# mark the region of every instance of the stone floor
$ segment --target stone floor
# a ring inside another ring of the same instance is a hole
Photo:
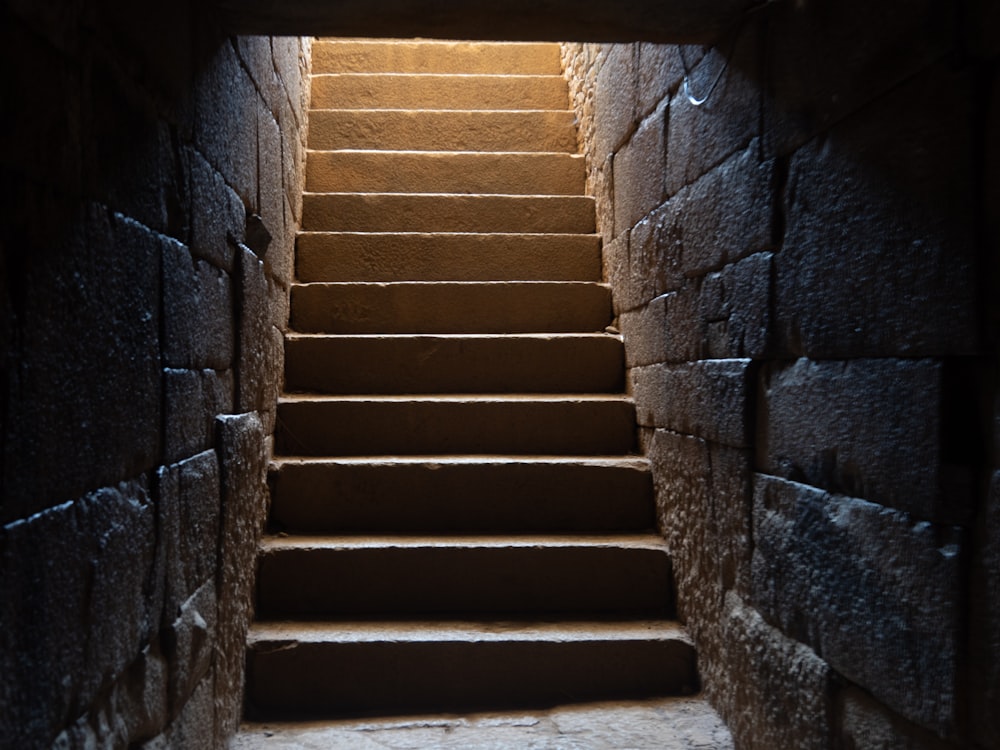
[[[326,750],[330,748],[349,748],[353,750],[423,750],[431,748],[471,750],[503,749],[530,750],[732,750],[733,744],[729,731],[705,701],[695,698],[672,698],[638,702],[612,702],[560,707],[545,711],[527,711],[334,721],[302,724],[246,724],[232,742],[230,750]]]

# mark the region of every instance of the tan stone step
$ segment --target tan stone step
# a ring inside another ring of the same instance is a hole
[[[373,233],[307,232],[298,235],[296,254],[296,276],[301,282],[396,281],[477,281],[506,280],[597,281],[601,280],[600,237],[594,233],[581,235],[466,233]]]
[[[574,112],[566,110],[494,111],[486,110],[388,110],[331,109],[311,111],[309,115],[309,148],[324,150],[343,149],[374,149],[450,151],[535,151],[577,153],[578,147]]]
[[[479,42],[376,40],[318,40],[312,46],[312,74],[329,73],[364,73],[387,72],[432,73],[495,73],[560,75],[562,71],[560,45],[551,43],[497,43]]]
[[[593,198],[589,196],[537,196],[365,193],[305,193],[302,229],[306,231],[385,232],[567,233],[588,234],[596,230]]]
[[[359,335],[319,335],[288,334],[285,341],[285,391],[346,394],[465,393],[584,393],[621,392],[624,388],[624,358],[621,338],[605,334],[531,334]]]
[[[458,613],[465,617],[477,614],[512,614],[602,616],[607,614],[660,617],[672,614],[671,565],[662,539],[652,534],[584,536],[472,536],[466,537],[360,536],[356,537],[294,536],[267,537],[262,543],[258,561],[257,610],[263,620],[306,615],[385,616],[413,616]]]
[[[251,715],[315,717],[363,713],[476,710],[489,708],[543,706],[579,701],[622,699],[696,692],[698,685],[695,650],[677,623],[660,620],[626,622],[539,623],[535,622],[417,622],[257,623],[252,628],[248,656],[248,704]]]
[[[306,190],[314,192],[403,193],[452,193],[530,195],[582,195],[585,190],[585,164],[582,156],[562,153],[497,153],[361,150],[341,150],[337,151],[310,151],[307,155]]]
[[[636,432],[634,403],[622,396],[604,395],[545,396],[539,395],[421,396],[285,396],[279,400],[275,439],[277,455],[345,456],[380,455],[472,454],[605,455],[627,454],[635,448]]]
[[[344,74],[324,74],[312,76],[310,106],[314,109],[398,109],[565,110],[569,108],[567,81],[560,75],[489,75],[348,73]]]
[[[350,282],[297,284],[291,288],[291,329],[305,333],[351,334],[408,333],[539,333],[603,331],[611,319],[610,291],[605,285],[585,282],[399,282],[383,283]]]
[[[643,531],[654,528],[652,482],[647,460],[638,458],[604,457],[583,458],[495,456],[472,457],[441,456],[423,457],[286,459],[277,461],[270,475],[272,526],[295,533],[583,533]]]

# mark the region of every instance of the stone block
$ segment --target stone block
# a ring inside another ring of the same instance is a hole
[[[786,195],[787,226],[783,248],[775,257],[776,292],[775,321],[782,349],[790,355],[829,358],[877,356],[938,356],[976,352],[977,265],[972,213],[975,205],[972,150],[972,91],[969,78],[952,74],[942,67],[917,76],[793,155]]]
[[[233,302],[230,278],[225,272],[193,256],[186,247],[177,243],[172,243],[163,250],[163,263],[164,365],[171,368],[228,370],[232,365],[234,352]]]
[[[808,647],[788,637],[766,623],[756,611],[732,591],[726,595],[718,640],[711,646],[718,654],[700,654],[705,674],[706,693],[730,729],[737,747],[768,749],[775,748],[795,748],[799,750],[826,750],[834,745],[834,677],[828,665]]]
[[[661,204],[664,198],[665,138],[665,125],[666,105],[663,105],[642,122],[631,138],[620,149],[615,155],[613,163],[614,195],[615,204],[614,215],[614,230],[617,235],[630,229],[654,208]]]
[[[614,216],[615,204],[614,198],[613,165],[614,155],[609,155],[602,163],[601,167],[592,173],[592,187],[595,198],[595,214],[597,230],[602,235],[602,241],[606,244],[612,242],[615,236]]]
[[[660,363],[665,360],[666,342],[669,335],[665,323],[669,295],[663,295],[653,299],[645,306],[619,314],[618,325],[622,333],[625,349],[626,367],[633,368]]]
[[[121,746],[130,744],[142,738],[153,737],[160,733],[166,725],[169,717],[169,666],[160,649],[160,639],[155,638],[150,644],[145,646],[123,675],[113,686],[108,704],[109,713],[116,718],[119,727],[113,744]]]
[[[658,242],[660,255],[664,257],[668,267],[674,267],[687,277],[698,277],[773,245],[772,228],[774,220],[775,168],[772,161],[761,161],[755,142],[703,176],[669,201],[661,218]]]
[[[753,531],[753,601],[767,620],[792,637],[809,645],[841,675],[870,692],[876,699],[904,717],[944,737],[955,732],[957,696],[957,668],[962,634],[955,592],[961,589],[960,540],[958,529],[914,520],[904,513],[859,499],[833,495],[809,486],[760,474],[755,476]]]
[[[252,80],[240,64],[232,44],[226,41],[214,51],[214,56],[196,73],[194,85],[194,141],[197,148],[237,193],[244,204],[257,211],[257,94]]]
[[[243,242],[246,222],[246,210],[241,199],[226,183],[222,176],[197,151],[189,150],[188,155],[190,181],[191,253],[219,268],[232,272],[236,243]]]
[[[47,223],[45,246],[19,245],[18,262],[9,267],[10,308],[14,314],[11,343],[6,355],[11,365],[4,381],[7,431],[2,450],[5,484],[0,506],[0,523],[24,518],[44,508],[147,471],[159,462],[162,406],[160,353],[159,266],[164,240],[137,223],[94,205],[70,212],[35,216],[36,222]]]
[[[769,63],[769,93],[764,102],[767,148],[770,154],[789,154],[805,141],[877,99],[945,55],[955,42],[957,14],[951,6],[930,0],[895,0],[874,4],[858,0],[849,0],[834,5],[788,5],[777,9],[768,22],[770,38],[783,40],[773,47]],[[840,64],[830,65],[835,58]]]
[[[657,107],[670,95],[676,91],[684,76],[684,68],[680,58],[679,48],[674,45],[647,43],[640,43],[638,51],[638,97],[637,108],[639,117],[644,117]],[[690,64],[695,64],[698,52],[686,47],[685,53],[690,59]]]
[[[182,707],[178,707],[179,713],[163,734],[142,745],[140,750],[170,750],[177,748],[222,747],[222,740],[219,736],[213,704],[214,680],[210,672],[201,681],[195,689],[190,698]]]
[[[748,451],[710,443],[700,439],[657,428],[647,447],[647,454],[653,468],[659,528],[665,536],[673,563],[678,597],[678,613],[696,641],[712,638],[721,615],[725,592],[734,589],[748,594],[750,578],[750,516],[751,500],[750,479],[751,465]]]
[[[737,34],[735,42],[722,41],[692,65],[689,91],[696,97],[710,96],[701,106],[694,106],[682,90],[671,101],[668,121],[666,187],[667,195],[672,196],[683,187],[692,183],[735,153],[745,150],[760,133],[760,112],[762,88],[756,77],[760,54],[758,36],[749,26]],[[688,55],[687,48],[681,48],[682,54]],[[717,78],[719,82],[712,91],[713,83]]]
[[[636,117],[637,75],[635,60],[637,47],[632,44],[611,44],[602,46],[603,56],[596,78],[594,108],[594,129],[595,142],[592,147],[596,163],[603,163],[608,156],[616,152],[633,131]]]
[[[180,605],[177,618],[165,628],[162,638],[164,645],[163,652],[169,667],[168,693],[170,705],[176,713],[187,703],[195,689],[209,672],[218,647],[217,639],[218,609],[215,579],[209,579],[186,601]]]
[[[298,126],[290,104],[285,100],[279,110],[278,124],[281,132],[281,163],[282,185],[286,200],[291,207],[293,224],[297,226],[302,220],[302,194],[305,186],[304,169],[305,153],[302,147]]]
[[[287,331],[290,315],[290,288],[271,278],[266,278],[268,290],[268,308],[270,315],[269,323],[280,331]]]
[[[707,274],[702,281],[699,291],[697,320],[702,324],[701,337],[704,349],[701,356],[709,358],[732,358],[745,357],[762,360],[770,351],[771,325],[772,253],[763,252],[752,255],[727,266],[720,271]],[[667,315],[668,330],[681,323],[679,319]]]
[[[217,563],[220,522],[220,480],[217,454],[211,449],[179,463],[163,467],[158,471],[158,517],[159,541],[166,571],[165,603],[162,618],[163,627],[169,627],[181,614],[184,603],[208,581],[215,579]]]
[[[232,371],[165,369],[163,374],[165,395],[164,408],[165,427],[164,432],[164,461],[170,463],[186,458],[212,447],[215,415],[233,412],[234,382]]]
[[[257,36],[241,35],[232,38],[238,58],[249,75],[258,94],[260,100],[264,101],[267,107],[274,111],[279,99],[284,99],[284,92],[275,70],[272,52],[271,38],[267,36]]]
[[[931,733],[918,727],[887,710],[862,691],[851,686],[838,695],[838,712],[840,716],[840,745],[848,750],[861,750],[865,748],[891,748],[901,750],[953,750],[956,746],[937,737]]]
[[[269,333],[268,287],[263,264],[248,248],[240,247],[238,256],[239,284],[241,304],[239,324],[239,369],[238,390],[236,402],[238,410],[242,412],[257,411],[265,406],[265,394],[267,381],[281,376],[271,371],[272,363],[269,359],[269,349],[267,340]]]
[[[734,447],[745,447],[749,446],[748,427],[748,371],[750,359],[727,359],[723,360],[707,360],[676,365],[661,364],[635,368],[630,371],[639,425],[661,427]]]
[[[285,235],[285,196],[282,180],[282,155],[281,140],[282,136],[275,118],[263,103],[258,101],[256,115],[258,119],[257,129],[258,135],[258,197],[257,212],[263,220],[263,226],[272,239],[270,245],[266,248],[251,247],[258,255],[267,260],[275,241]]]
[[[964,503],[944,496],[942,469],[942,428],[939,406],[942,402],[942,364],[936,361],[881,359],[818,362],[804,359],[770,365],[761,373],[759,398],[757,464],[766,472],[838,493],[871,500],[903,510],[923,519],[954,522],[969,515]]]
[[[162,589],[156,585],[155,514],[144,479],[100,490],[79,500],[62,504],[0,529],[0,603],[0,669],[5,677],[0,683],[0,743],[5,747],[49,746],[70,714],[92,704],[108,680],[124,672],[154,630]]]
[[[237,729],[241,718],[244,681],[244,663],[246,636],[253,609],[254,577],[257,545],[263,529],[267,512],[266,461],[265,432],[258,416],[254,413],[220,417],[216,422],[221,471],[222,497],[222,541],[219,569],[219,616],[215,686],[215,707],[221,733],[230,734]]]
[[[309,87],[305,84],[308,73],[307,66],[310,44],[307,38],[282,36],[271,38],[274,67],[295,121],[295,129],[300,128],[304,121],[307,107],[306,96]],[[289,132],[294,127],[289,125]]]

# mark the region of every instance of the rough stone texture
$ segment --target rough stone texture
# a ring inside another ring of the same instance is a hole
[[[944,496],[942,470],[942,427],[938,413],[925,406],[942,402],[942,375],[940,362],[929,360],[858,360],[817,362],[801,359],[772,365],[761,374],[757,436],[758,466],[768,473],[836,492],[883,503],[928,520],[954,522],[968,515],[964,505]]]
[[[972,604],[970,617],[968,646],[972,663],[981,665],[981,669],[972,671],[970,678],[972,701],[971,713],[976,717],[970,734],[984,747],[1000,743],[1000,717],[994,709],[1000,700],[1000,597],[996,596],[1000,588],[1000,471],[995,471],[991,479],[987,504],[975,532],[975,549],[973,553],[971,591]]]
[[[248,724],[234,740],[232,750],[320,750],[343,747],[364,750],[384,750],[423,747],[483,750],[490,748],[550,748],[554,750],[605,750],[609,748],[628,748],[656,750],[729,750],[733,747],[732,738],[718,717],[705,702],[694,698],[671,698],[622,704],[604,703],[559,707],[543,712],[512,712],[466,715],[437,715],[406,718],[331,721],[300,724]]]
[[[663,169],[665,161],[665,106],[657,110],[641,124],[633,136],[615,156],[613,164],[613,175],[615,195],[614,232],[620,233],[631,228],[634,224],[663,201]]]
[[[748,382],[747,371],[751,360],[743,359],[708,360],[677,365],[657,365],[635,368],[630,371],[636,405],[638,423],[643,426],[663,427],[674,431],[693,435],[734,447],[747,447],[749,438],[746,432],[746,412],[748,404]]]
[[[596,163],[603,163],[606,157],[616,152],[634,129],[636,104],[636,74],[634,48],[631,44],[607,45],[602,54],[602,60],[597,72],[593,110],[595,120],[599,123],[596,129],[592,155]]]
[[[717,636],[708,645],[714,651],[721,649],[723,654],[713,653],[707,664],[706,691],[731,730],[738,746],[752,750],[771,750],[775,748],[795,748],[799,750],[825,750],[835,745],[831,729],[834,712],[833,694],[835,679],[831,668],[810,649],[767,624],[756,610],[732,591],[726,597]],[[725,681],[735,675],[741,678],[727,685]],[[724,671],[717,668],[722,662],[729,665]]]
[[[937,356],[973,353],[977,348],[975,239],[972,235],[974,198],[973,161],[952,144],[967,144],[971,131],[972,102],[970,78],[934,68],[918,76],[876,102],[867,117],[853,117],[805,146],[792,157],[786,198],[787,226],[783,250],[776,256],[776,320],[784,348],[789,354],[828,358],[868,356]],[[922,105],[932,96],[937,104],[933,108]]]
[[[215,680],[215,707],[218,718],[218,743],[237,730],[241,716],[246,634],[252,614],[255,561],[258,541],[262,532],[267,510],[266,466],[263,425],[256,413],[219,417],[216,423],[222,479],[222,545],[218,562],[219,610],[217,670]]]
[[[221,632],[239,632],[242,612],[228,613],[235,620],[217,628],[216,607],[224,500],[212,420],[233,409],[237,382],[275,382],[281,377],[275,327],[285,321],[297,182],[301,179],[308,40],[222,39],[202,7],[135,8],[119,2],[14,3],[0,9],[0,75],[5,109],[25,114],[0,121],[0,359],[0,707],[0,745],[7,747],[219,747],[240,702],[239,688],[227,682],[226,729],[217,735],[214,688]],[[257,297],[244,299],[235,262],[236,245],[244,241],[270,258]],[[236,349],[237,314],[266,321],[262,341],[244,340]],[[253,215],[270,217],[272,240],[264,246],[246,224]],[[228,458],[230,464],[264,461],[262,439],[238,444],[252,455]],[[273,423],[274,404],[262,398],[255,420]]]
[[[867,750],[871,748],[892,748],[902,750],[943,750],[953,746],[888,711],[861,690],[850,688],[841,692],[838,709],[842,717],[842,725],[840,741],[845,750]]]
[[[831,666],[903,716],[942,735],[954,734],[957,684],[956,666],[960,640],[959,621],[951,599],[960,582],[959,530],[913,520],[905,514],[860,499],[831,495],[811,487],[759,474],[755,476],[754,511],[753,601],[767,619],[792,637],[810,645]],[[903,673],[910,676],[907,681],[895,678]]]

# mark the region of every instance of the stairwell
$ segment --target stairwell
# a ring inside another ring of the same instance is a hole
[[[670,558],[654,528],[652,482],[646,461],[636,453],[635,407],[624,392],[623,347],[611,328],[610,290],[601,283],[600,246],[556,44],[320,41],[314,47],[306,195],[286,345],[286,390],[278,405],[270,528],[259,554],[257,607],[248,647],[247,714],[256,720],[553,705],[579,701],[691,693],[698,687],[694,650],[674,616]]]

